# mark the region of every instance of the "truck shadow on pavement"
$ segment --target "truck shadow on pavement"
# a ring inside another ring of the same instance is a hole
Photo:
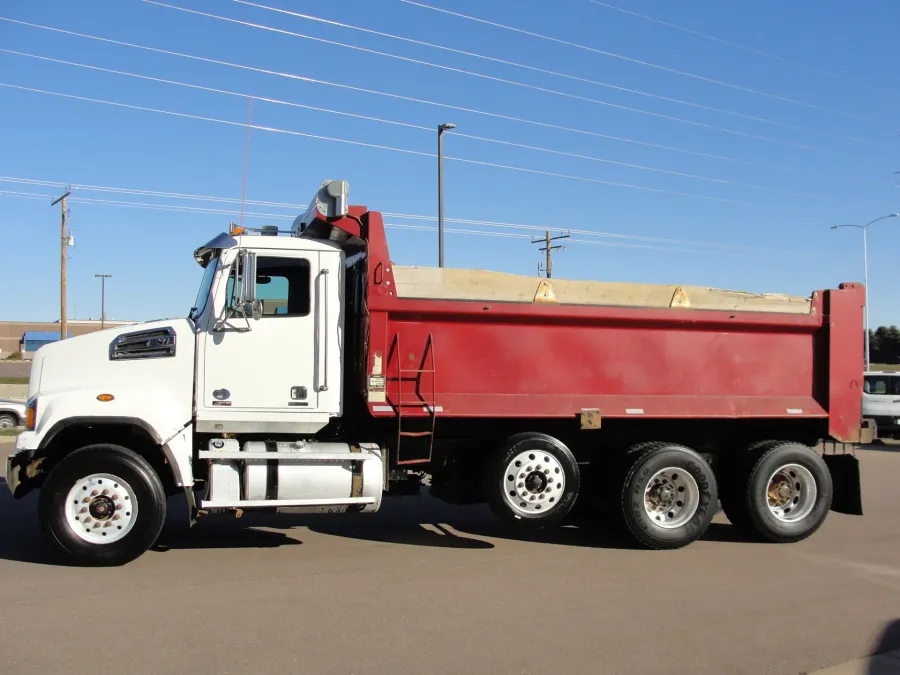
[[[348,539],[409,546],[482,550],[494,549],[499,542],[506,541],[606,549],[632,549],[631,543],[601,523],[584,523],[538,530],[529,530],[497,520],[485,505],[455,506],[442,503],[424,492],[419,496],[386,499],[378,513],[341,515],[292,513],[289,508],[282,514],[247,513],[239,519],[227,514],[204,516],[194,528],[189,528],[187,509],[183,499],[174,497],[169,500],[166,527],[151,552],[161,553],[173,550],[268,548],[299,545],[303,543],[296,535],[306,529],[313,533]],[[0,478],[0,510],[5,516],[0,522],[0,559],[46,565],[64,565],[41,533],[37,520],[37,494],[31,494],[20,500],[12,499]],[[739,530],[725,523],[713,523],[703,538],[705,541],[746,542]]]

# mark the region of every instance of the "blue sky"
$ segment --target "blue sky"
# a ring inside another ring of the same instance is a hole
[[[615,0],[615,6],[758,51],[743,49],[585,0],[425,0],[425,4],[582,45],[576,47],[395,0],[258,0],[261,4],[559,73],[566,77],[279,13],[229,0],[171,0],[177,6],[444,66],[440,68],[130,0],[6,1],[0,11],[7,18],[344,85],[338,87],[142,50],[0,21],[0,48],[413,125],[401,126],[256,100],[251,115],[256,125],[413,151],[408,153],[260,130],[251,132],[246,200],[306,204],[322,179],[343,178],[351,184],[351,201],[383,212],[436,216],[435,125],[453,121],[459,133],[445,136],[445,154],[483,164],[446,160],[445,215],[449,218],[619,234],[627,238],[578,234],[554,260],[555,277],[704,285],[802,295],[846,281],[862,281],[862,242],[858,230],[829,231],[831,223],[863,222],[900,209],[894,172],[900,169],[896,43],[900,6],[891,0],[851,4],[834,0],[739,3]],[[230,125],[0,87],[0,177],[240,199],[248,99],[0,52],[0,82],[237,123]],[[190,253],[239,216],[190,209],[234,211],[240,204],[80,189],[73,191],[70,225],[77,239],[69,261],[69,317],[99,316],[99,272],[113,274],[107,285],[107,316],[120,320],[186,315],[201,275]],[[0,194],[1,287],[8,291],[0,319],[58,319],[59,210],[44,199]],[[527,238],[538,230],[447,222],[447,227],[505,236],[447,233],[446,264],[535,275],[539,253]],[[870,231],[871,323],[900,323],[895,256],[900,240],[900,219],[878,223]],[[436,233],[397,228],[388,231],[392,257],[400,264],[436,264]],[[0,181],[0,190],[38,195],[60,194],[61,187]],[[537,122],[528,123],[354,90],[360,88]],[[247,213],[294,216],[299,210],[247,204]],[[388,223],[433,227],[435,222],[390,216]],[[461,134],[550,149],[553,153],[469,138]],[[270,215],[252,215],[246,224],[287,223]],[[130,207],[80,199],[132,202]]]

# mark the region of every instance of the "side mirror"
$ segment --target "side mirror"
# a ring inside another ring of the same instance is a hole
[[[245,250],[241,252],[241,259],[242,281],[239,298],[242,305],[245,306],[252,305],[256,299],[256,284],[257,276],[256,253]]]

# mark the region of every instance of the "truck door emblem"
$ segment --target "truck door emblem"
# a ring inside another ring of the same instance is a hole
[[[217,400],[227,400],[230,396],[230,392],[226,389],[218,389],[213,391],[213,397]]]

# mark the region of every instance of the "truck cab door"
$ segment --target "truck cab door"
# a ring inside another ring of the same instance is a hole
[[[241,256],[234,262],[219,281],[216,296],[224,283],[225,303],[200,338],[204,343],[198,365],[197,410],[198,430],[217,432],[311,432],[323,427],[329,416],[318,409],[322,375],[319,366],[317,337],[321,328],[316,289],[320,274],[319,253],[314,251],[261,250],[256,253],[256,298],[262,303],[259,317],[243,316],[235,291],[240,287]]]

